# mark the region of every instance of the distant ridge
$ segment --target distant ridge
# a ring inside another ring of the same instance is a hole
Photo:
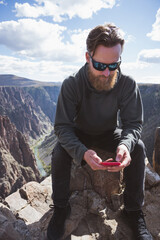
[[[0,74],[0,86],[6,86],[7,88],[7,86],[11,87],[9,86],[20,87],[27,87],[36,86],[34,87],[43,86],[58,86],[62,83],[58,82],[43,82],[39,81],[26,78],[20,77],[15,75],[9,74]]]
[[[59,86],[63,83],[59,82],[46,82],[35,80],[30,79],[22,77],[17,76],[12,74],[0,74],[0,86],[5,86],[12,87],[10,86],[19,87],[32,87],[49,86]],[[146,86],[160,85],[160,84],[154,83],[138,83],[139,86],[147,85]]]

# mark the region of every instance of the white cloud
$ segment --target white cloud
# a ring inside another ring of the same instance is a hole
[[[127,70],[132,71],[143,70],[147,68],[148,68],[149,64],[149,63],[142,62],[138,61],[134,62],[122,62],[121,66],[122,70],[126,72],[126,70],[129,71]]]
[[[125,33],[126,38],[125,36],[125,42],[127,43],[131,42],[135,42],[136,41],[136,37],[132,35],[126,35]]]
[[[93,13],[95,13],[101,9],[104,8],[111,8],[116,4],[116,0],[87,0],[89,1],[83,0],[76,0],[78,1],[72,0],[65,1],[63,0],[44,0],[38,1],[40,0],[35,0],[36,4],[30,5],[29,3],[25,3],[21,4],[22,3],[17,3],[15,4],[16,14],[17,17],[31,17],[35,18],[45,16],[49,16],[53,17],[53,20],[57,22],[61,22],[67,18],[71,19],[75,16],[77,16],[83,19],[87,19],[92,17]]]
[[[122,62],[121,66],[122,72],[123,73],[132,77],[136,80],[137,83],[160,83],[160,78],[159,69],[156,64],[147,62],[143,62],[138,60],[135,62]]]
[[[160,63],[160,49],[145,49],[141,51],[138,55],[138,60],[141,61],[151,63]]]
[[[0,4],[3,5],[7,6],[7,2],[5,0],[1,0],[3,1],[0,1]]]
[[[16,53],[22,56],[33,58],[37,58],[46,60],[61,61],[61,60],[66,61],[83,61],[83,59],[85,48],[85,41],[89,30],[81,30],[70,32],[69,37],[70,39],[66,42],[64,42],[64,35],[67,34],[67,28],[63,26],[56,24],[46,22],[42,20],[26,19],[20,19],[17,21],[8,21],[0,23],[0,44],[4,45],[10,49],[11,49]]]
[[[65,64],[61,62],[43,61],[33,61],[25,60],[14,57],[0,55],[0,73],[3,74],[12,74],[23,77],[29,78],[35,80],[46,81],[50,81],[55,82],[62,81],[67,77],[75,72],[79,69],[79,66],[74,66],[70,64]]]
[[[43,7],[37,6],[32,6],[28,3],[22,3],[24,4],[19,3],[15,3],[16,12],[17,12],[16,16],[19,17],[29,17],[36,18],[42,15],[43,15]]]
[[[156,20],[154,24],[152,26],[152,32],[147,34],[147,36],[151,38],[152,40],[156,41],[160,41],[160,8],[159,8],[156,15]]]

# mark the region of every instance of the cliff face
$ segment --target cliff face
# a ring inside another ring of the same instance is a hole
[[[34,140],[39,140],[44,134],[49,133],[53,130],[53,121],[55,112],[55,108],[59,91],[59,87],[54,85],[53,83],[45,83],[45,88],[43,83],[11,75],[0,75],[0,147],[0,196],[4,198],[11,193],[15,191],[27,182],[32,181],[40,181],[41,178],[39,173],[34,155],[31,151],[29,145],[33,143]]]
[[[28,87],[23,89],[30,94],[34,100],[36,104],[36,105],[40,106],[40,107],[45,114],[47,116],[48,116],[51,122],[54,122],[54,120],[56,108],[57,101],[60,89],[60,86],[43,86],[39,87]]]
[[[35,139],[36,139],[45,133],[47,133],[51,131],[52,127],[53,127],[51,122],[41,109],[39,105],[35,103],[34,99],[32,98],[30,94],[26,92],[23,88],[9,87],[0,87],[0,115],[7,115],[11,121],[11,122],[15,124],[16,128],[20,131],[26,136],[28,140]]]
[[[16,128],[10,121],[8,117],[4,116],[0,116],[0,196],[4,198],[11,193],[15,191],[27,182],[34,180],[36,181],[40,181],[40,176],[39,172],[37,168],[36,161],[29,147],[29,146],[21,132],[19,132]]]
[[[148,84],[144,84],[139,86],[142,97],[143,104],[144,108],[144,124],[142,134],[142,138],[146,146],[147,152],[147,156],[151,162],[153,153],[155,138],[155,134],[156,128],[160,126],[160,84],[154,84],[146,85]]]

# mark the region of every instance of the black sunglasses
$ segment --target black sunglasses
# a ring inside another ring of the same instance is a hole
[[[94,68],[99,71],[104,71],[108,66],[109,71],[114,71],[120,66],[121,62],[121,57],[119,61],[109,64],[107,64],[95,61],[90,54],[89,52],[90,59],[91,57],[92,63]]]

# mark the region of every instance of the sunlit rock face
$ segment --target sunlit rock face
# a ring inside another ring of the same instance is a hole
[[[39,172],[37,168],[36,161],[30,148],[27,142],[22,133],[17,130],[15,126],[11,122],[7,116],[0,116],[0,196],[4,198],[11,193],[15,191],[27,182],[34,180],[36,181],[40,181],[40,176]]]

